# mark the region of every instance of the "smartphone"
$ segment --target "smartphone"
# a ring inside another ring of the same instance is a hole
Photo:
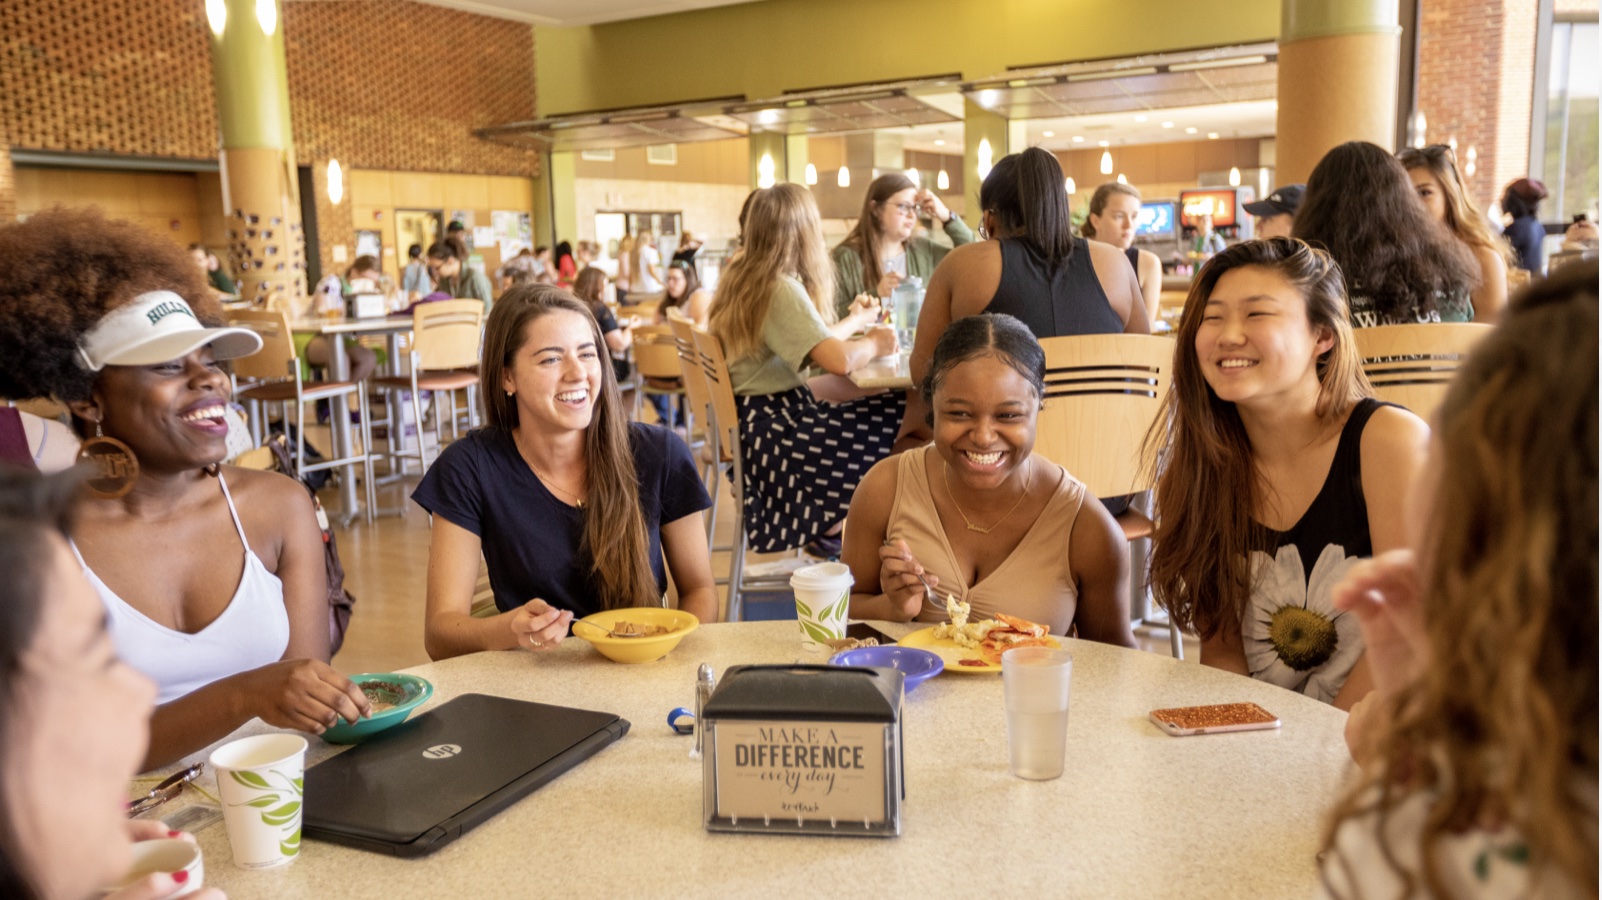
[[[1162,730],[1172,736],[1186,736],[1213,733],[1275,729],[1281,726],[1280,720],[1257,704],[1248,702],[1152,710],[1149,714],[1150,720]]]

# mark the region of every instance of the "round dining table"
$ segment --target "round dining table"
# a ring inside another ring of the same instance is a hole
[[[616,664],[573,636],[551,651],[482,652],[408,669],[435,685],[426,709],[470,692],[615,713],[633,725],[625,737],[426,858],[403,859],[307,839],[294,863],[264,871],[234,867],[222,821],[196,834],[205,856],[207,882],[234,898],[615,897],[887,896],[944,897],[1031,896],[1106,898],[1303,898],[1314,894],[1325,815],[1352,769],[1342,735],[1346,714],[1310,698],[1241,676],[1143,651],[1062,638],[1074,655],[1065,772],[1055,781],[1025,781],[1010,774],[1001,676],[947,671],[904,696],[904,832],[894,839],[710,833],[703,829],[701,762],[690,757],[693,741],[666,725],[670,709],[692,705],[697,666],[709,662],[719,675],[734,664],[824,662],[827,655],[805,650],[794,621],[711,624],[699,627],[663,660],[637,665]],[[1283,721],[1278,729],[1171,738],[1147,720],[1153,708],[1254,701]],[[343,750],[312,737],[308,766]],[[228,738],[274,731],[258,719]],[[872,623],[898,639],[918,626]],[[198,785],[214,794],[214,774],[208,769]],[[170,769],[207,758],[209,747]]]

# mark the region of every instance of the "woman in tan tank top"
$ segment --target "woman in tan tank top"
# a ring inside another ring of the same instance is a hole
[[[1044,353],[1026,325],[1007,315],[985,314],[957,320],[940,338],[921,392],[932,408],[934,443],[879,462],[858,485],[848,513],[842,559],[853,571],[852,618],[944,622],[947,593],[970,604],[975,619],[1004,613],[1047,625],[1053,634],[1067,634],[1075,625],[1080,638],[1133,647],[1129,616],[1127,543],[1113,519],[1063,467],[1032,453],[1043,388]],[[939,594],[930,598],[920,576]]]

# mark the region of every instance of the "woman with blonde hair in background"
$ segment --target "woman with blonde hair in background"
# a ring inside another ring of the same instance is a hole
[[[1135,271],[1146,311],[1153,326],[1159,319],[1159,299],[1162,286],[1162,262],[1155,254],[1132,246],[1142,201],[1141,193],[1134,187],[1116,182],[1101,184],[1093,193],[1086,220],[1080,231],[1084,238],[1111,244],[1121,249]]]
[[[1377,690],[1348,719],[1348,743],[1363,772],[1336,809],[1321,857],[1326,895],[1340,897],[1595,898],[1598,886],[1598,267],[1595,261],[1555,277],[1514,300],[1497,329],[1479,344],[1459,372],[1437,414],[1427,478],[1409,510],[1408,546],[1356,566],[1336,589],[1335,605],[1360,623]]]
[[[1480,282],[1471,294],[1475,321],[1495,323],[1508,302],[1508,265],[1513,259],[1511,245],[1492,233],[1488,221],[1468,196],[1455,163],[1455,154],[1448,145],[1436,144],[1419,149],[1407,148],[1397,154],[1425,207],[1434,219],[1444,224],[1456,238],[1469,248],[1480,266]]]
[[[888,455],[903,411],[903,397],[884,393],[862,396],[844,377],[875,358],[896,352],[894,331],[876,324],[880,310],[874,297],[858,297],[847,316],[836,322],[834,275],[825,246],[816,204],[806,188],[788,183],[757,191],[750,200],[743,228],[743,250],[725,268],[710,314],[709,329],[722,343],[740,416],[739,435],[744,458],[744,509],[750,550],[769,552],[808,545],[816,555],[838,556],[838,532],[856,484],[874,463]],[[808,382],[801,373],[810,366],[831,373]],[[819,396],[857,397],[839,404],[820,401]]]

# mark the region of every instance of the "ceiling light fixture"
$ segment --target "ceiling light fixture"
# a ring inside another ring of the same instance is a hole
[[[990,143],[987,138],[982,138],[977,149],[977,173],[981,180],[987,177],[993,166],[993,151]]]
[[[1232,166],[1229,172],[1229,183],[1231,187],[1239,187],[1241,183],[1241,174],[1238,167]]]
[[[758,162],[758,177],[757,181],[758,187],[764,189],[773,187],[776,182],[775,175],[775,163],[771,154],[765,152]]]
[[[344,190],[342,168],[337,159],[332,158],[327,162],[326,173],[327,194],[331,204],[336,205],[340,204],[343,198]]]
[[[842,188],[849,187],[851,183],[849,171],[847,167],[843,166],[838,170],[837,181],[837,185]]]
[[[937,173],[936,186],[938,190],[944,191],[950,189],[950,181],[949,176],[946,170],[943,168]]]
[[[1100,162],[1100,172],[1104,175],[1112,174],[1113,170],[1113,161],[1109,150],[1104,150]]]
[[[277,0],[256,0],[255,7],[255,15],[264,34],[269,37],[275,33],[278,21],[278,15]]]
[[[1169,129],[1174,127],[1175,123],[1171,121],[1163,121],[1160,126],[1165,129]]]
[[[818,178],[816,166],[811,163],[807,163],[804,172],[804,179],[807,186],[815,186],[818,182]]]
[[[1126,176],[1121,172],[1117,175],[1116,182],[1122,185],[1127,185],[1128,183]]]
[[[225,0],[206,0],[205,7],[208,24],[215,37],[221,37],[226,27],[227,11]]]

